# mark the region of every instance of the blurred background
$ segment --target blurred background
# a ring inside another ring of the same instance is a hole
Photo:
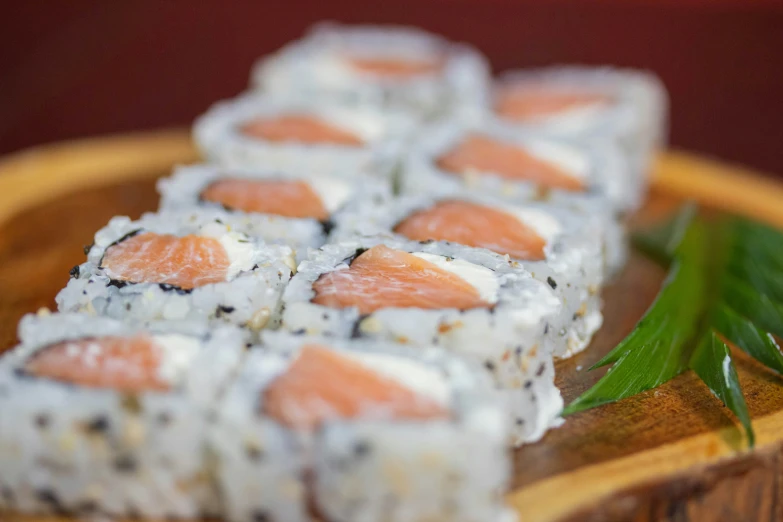
[[[236,94],[247,85],[250,66],[255,59],[300,36],[313,22],[328,19],[350,22],[412,24],[476,46],[488,56],[496,72],[510,68],[572,62],[648,68],[661,76],[671,95],[673,145],[760,169],[783,177],[783,2],[771,0],[436,0],[229,1],[139,0],[132,2],[108,2],[104,0],[34,1],[8,3],[0,20],[0,154],[51,141],[91,135],[174,126],[186,126],[215,100]]]

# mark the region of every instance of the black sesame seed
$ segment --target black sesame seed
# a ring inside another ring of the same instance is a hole
[[[96,512],[98,509],[98,504],[94,501],[88,500],[80,502],[77,508],[77,511],[83,514],[90,514]]]
[[[119,472],[126,473],[130,473],[134,472],[137,468],[137,464],[135,459],[131,456],[127,455],[123,455],[115,458],[114,465],[115,469]]]
[[[522,346],[517,346],[515,349],[515,353],[518,357],[519,356],[521,355],[523,350]]]
[[[355,456],[359,458],[366,456],[370,452],[371,448],[370,444],[365,441],[358,441],[354,446],[353,451]]]
[[[171,423],[172,419],[172,415],[168,412],[162,412],[157,415],[157,423],[163,426],[166,426]]]
[[[551,277],[547,277],[547,282],[553,290],[557,288],[557,284],[555,280]]]
[[[8,487],[3,486],[0,492],[0,493],[7,503],[9,503],[13,502],[14,496],[14,494],[12,490]]]
[[[36,492],[36,496],[40,502],[47,504],[53,509],[58,512],[62,512],[62,506],[60,502],[59,498],[55,492],[51,490],[47,489],[43,489]]]
[[[70,277],[74,279],[78,278],[80,274],[80,269],[78,265],[75,265],[69,272]]]
[[[572,318],[573,321],[577,321],[579,317],[580,316],[576,313],[574,313],[572,317]]]
[[[45,429],[49,426],[50,422],[50,418],[45,414],[40,414],[35,417],[35,422],[36,426],[40,429]]]
[[[103,416],[99,416],[90,421],[87,425],[87,431],[91,433],[101,433],[107,431],[109,427],[109,422],[107,418]]]
[[[231,306],[218,305],[216,311],[215,316],[219,318],[220,317],[225,314],[229,314],[235,311],[235,307]]]
[[[126,311],[130,311],[132,306],[130,302],[129,302],[127,303],[126,303],[125,307]]]
[[[529,389],[531,388],[533,383],[532,382],[531,380],[527,380],[526,382],[525,380],[524,387],[525,389]]]
[[[255,510],[251,515],[251,519],[255,522],[271,522],[272,520],[271,516],[265,511],[261,510]]]
[[[484,365],[488,370],[493,371],[495,370],[495,364],[491,361],[485,361]]]
[[[520,426],[524,424],[525,423],[524,419],[521,418],[517,418],[516,421],[516,425]]]
[[[544,335],[547,335],[549,331],[549,325],[548,322],[545,326],[544,331]]]
[[[536,376],[540,377],[544,372],[546,368],[544,363],[541,363],[536,372]]]

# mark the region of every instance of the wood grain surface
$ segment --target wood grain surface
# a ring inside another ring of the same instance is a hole
[[[755,422],[758,448],[748,451],[729,413],[694,375],[686,373],[658,389],[621,402],[575,415],[562,427],[552,431],[540,442],[514,451],[515,472],[508,501],[526,521],[783,521],[783,380],[738,353],[738,372]],[[18,318],[43,306],[52,307],[54,294],[67,282],[70,267],[83,261],[82,246],[90,243],[94,232],[116,214],[136,216],[157,206],[154,178],[166,174],[173,163],[193,161],[196,156],[184,131],[79,142],[28,152],[0,162],[0,350],[14,345]],[[783,226],[783,188],[744,171],[681,153],[663,157],[656,170],[651,198],[634,223],[643,224],[663,217],[688,196],[717,208],[736,211]],[[630,331],[658,291],[664,272],[646,258],[634,255],[624,272],[605,290],[605,324],[588,350],[558,365],[558,384],[568,402],[601,377],[602,372],[586,370]],[[0,513],[2,522],[63,522],[69,519]]]

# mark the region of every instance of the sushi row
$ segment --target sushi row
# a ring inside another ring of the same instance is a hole
[[[20,324],[21,345],[0,361],[0,508],[91,517],[109,515],[146,518],[220,516],[239,521],[281,520],[294,522],[309,520],[314,511],[325,520],[429,520],[445,517],[455,520],[499,520],[506,512],[499,498],[510,471],[505,452],[504,417],[483,374],[439,350],[402,350],[395,345],[357,340],[339,340],[276,333],[248,349],[246,332],[232,326],[209,328],[194,322],[158,322],[142,325],[80,314],[28,316]]]
[[[665,97],[658,81],[638,72],[577,68],[510,73],[493,83],[485,59],[475,50],[414,29],[324,25],[254,66],[251,91],[218,104],[195,122],[193,136],[209,163],[180,167],[158,183],[160,209],[135,220],[116,216],[99,232],[56,300],[59,313],[27,316],[20,324],[20,344],[0,360],[0,508],[24,511],[152,517],[222,516],[232,521],[306,520],[313,516],[329,521],[500,520],[510,516],[500,500],[510,474],[508,447],[534,441],[559,424],[563,401],[554,382],[554,360],[582,351],[602,324],[600,289],[625,263],[624,217],[642,203],[650,160],[664,138]]]

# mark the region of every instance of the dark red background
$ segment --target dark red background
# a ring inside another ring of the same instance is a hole
[[[188,123],[214,100],[235,94],[245,87],[253,59],[300,35],[310,23],[328,18],[351,22],[388,22],[414,24],[478,46],[489,56],[495,69],[563,62],[607,63],[652,69],[662,77],[672,96],[672,143],[783,175],[783,3],[769,0],[556,0],[386,0],[288,1],[154,1],[114,2],[103,0],[21,1],[4,8],[0,28],[0,153],[44,142],[80,136]]]

